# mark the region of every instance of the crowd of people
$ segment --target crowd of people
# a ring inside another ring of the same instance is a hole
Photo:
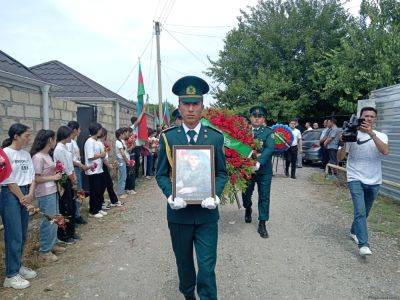
[[[81,201],[89,196],[89,217],[98,219],[107,216],[107,211],[113,207],[122,207],[127,195],[136,194],[135,182],[140,173],[140,164],[144,164],[144,177],[150,180],[153,176],[157,154],[158,137],[162,128],[156,131],[148,129],[149,139],[142,141],[137,139],[137,128],[141,117],[132,117],[132,126],[120,128],[115,131],[115,159],[112,154],[107,131],[100,123],[92,123],[89,127],[89,136],[84,144],[84,149],[79,149],[76,139],[82,133],[78,121],[71,121],[65,126],[60,126],[56,132],[48,129],[39,130],[33,140],[30,152],[25,150],[31,143],[31,131],[29,127],[20,123],[13,124],[8,131],[8,138],[2,142],[2,160],[7,159],[11,167],[10,175],[1,183],[0,202],[0,211],[4,228],[6,277],[3,286],[22,290],[30,285],[29,280],[38,276],[35,271],[23,265],[23,252],[27,235],[29,211],[40,212],[39,243],[39,257],[43,262],[50,263],[58,260],[57,255],[66,251],[67,246],[75,243],[82,238],[76,233],[76,227],[88,223],[81,215]],[[119,175],[115,190],[111,174],[114,168]],[[88,182],[88,188],[84,189],[84,177]],[[110,200],[105,200],[104,196],[106,189]],[[33,206],[36,197],[38,207]]]

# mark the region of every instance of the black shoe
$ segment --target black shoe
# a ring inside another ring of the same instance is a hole
[[[296,176],[295,175],[291,175],[292,180],[293,179],[296,179]]]
[[[286,171],[285,172],[286,177],[289,177],[289,173],[290,172]]]
[[[75,233],[73,237],[74,240],[81,240],[81,237],[79,235]]]
[[[196,300],[196,298],[194,294],[194,293],[190,295],[185,295],[184,298],[185,296],[185,300]]]
[[[252,222],[252,218],[251,213],[252,215],[252,209],[250,208],[246,208],[245,215],[245,221],[246,223],[250,223]]]
[[[269,236],[266,228],[265,221],[260,221],[259,224],[258,228],[258,232],[260,235],[260,237],[264,238],[268,238]]]
[[[76,224],[83,224],[81,225],[87,224],[87,221],[85,220],[80,216],[81,217],[76,218],[75,221]]]
[[[74,244],[76,242],[74,238],[69,238],[65,240],[62,240],[60,239],[61,242],[68,245]]]

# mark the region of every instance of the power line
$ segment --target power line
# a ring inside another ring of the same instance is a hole
[[[139,63],[139,59],[132,68],[127,76],[121,85],[117,90],[116,92],[117,94],[126,83],[129,79],[131,75]],[[152,34],[151,37],[147,43],[144,49],[140,55],[139,58],[140,59],[144,54],[150,44],[150,43],[153,39],[154,36],[152,32]]]
[[[174,24],[165,24],[163,25],[169,26],[180,27],[197,28],[230,28],[234,26],[228,25],[211,25],[207,26],[199,25],[192,25]]]
[[[164,28],[165,31],[177,42],[184,48],[197,60],[202,64],[207,67],[208,67],[208,65],[202,61],[202,59],[186,46],[181,42],[173,35],[166,29]]]
[[[158,0],[157,6],[156,7],[155,12],[153,16],[153,20],[154,20],[157,14],[159,6],[160,6],[161,0]]]
[[[180,75],[186,75],[184,72],[177,70],[169,66],[164,63],[163,66],[166,67],[166,68],[171,70]]]
[[[172,0],[170,3],[172,4],[170,5],[168,13],[165,14],[165,18],[161,21],[159,22],[163,23],[166,22],[169,16],[172,11],[173,7],[175,3],[175,0]]]
[[[165,10],[171,0],[166,0],[168,1],[165,1],[164,5],[157,20],[160,21],[161,17],[162,19],[163,13],[165,17]]]
[[[182,32],[178,31],[170,30],[170,32],[176,33],[184,35],[194,36],[203,37],[219,38],[223,39],[225,37],[220,36],[210,35],[202,34],[198,34]]]

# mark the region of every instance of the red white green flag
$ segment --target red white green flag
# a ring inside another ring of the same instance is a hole
[[[138,102],[136,108],[138,118],[142,112],[144,108],[144,100],[145,90],[144,86],[142,73],[141,68],[141,64],[139,63],[138,85],[137,96]],[[140,121],[138,127],[138,139],[140,140],[147,141],[148,139],[147,123],[146,112],[144,112],[143,116]]]

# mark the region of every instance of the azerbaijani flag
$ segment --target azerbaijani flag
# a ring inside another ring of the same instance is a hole
[[[168,103],[166,100],[164,104],[164,108],[163,119],[164,125],[170,126],[170,115]]]
[[[137,116],[139,117],[142,112],[144,108],[144,99],[145,92],[140,61],[139,63],[138,85],[137,96],[138,102],[136,108]],[[147,121],[146,113],[144,113],[142,118],[138,126],[138,139],[141,140],[147,141],[148,140]]]

